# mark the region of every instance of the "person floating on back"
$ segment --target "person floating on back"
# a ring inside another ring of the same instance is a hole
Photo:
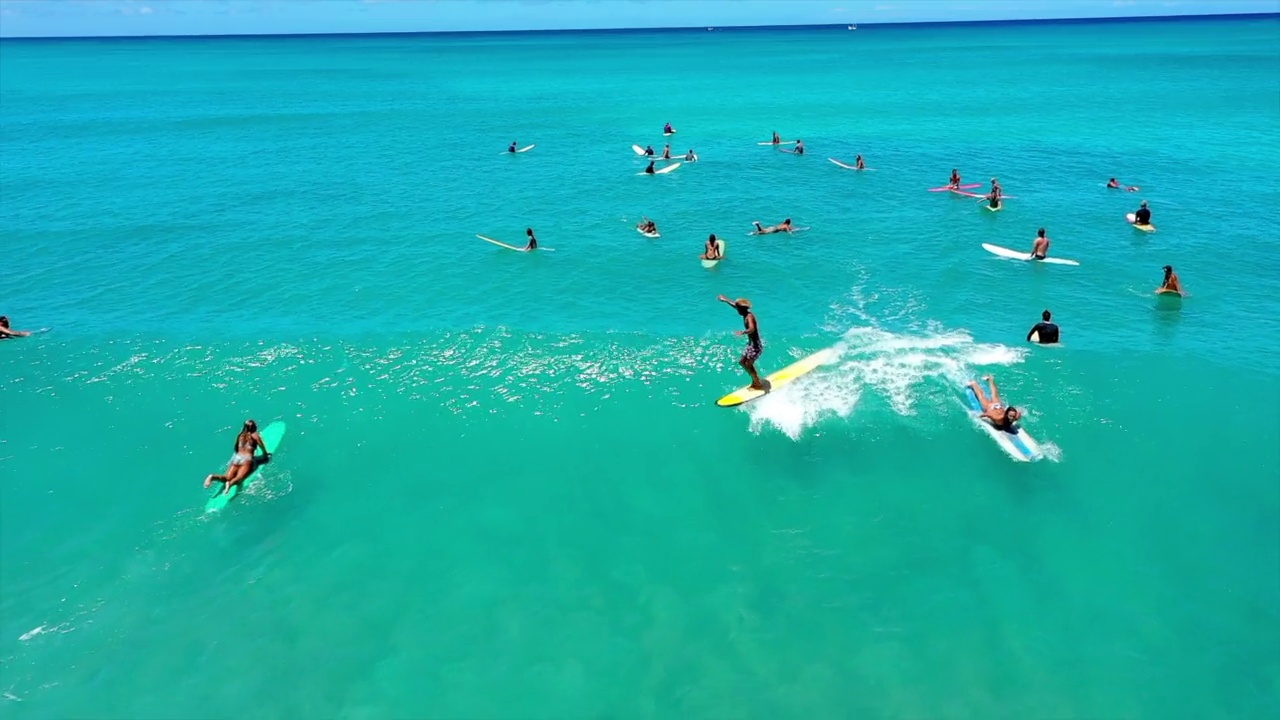
[[[969,386],[973,391],[981,406],[983,419],[990,423],[995,428],[1004,432],[1016,433],[1017,429],[1015,424],[1021,417],[1021,413],[1017,408],[1010,406],[1006,407],[1000,397],[992,376],[988,375],[983,378],[988,381],[990,392],[990,399],[985,395],[982,388],[978,382],[970,382]]]
[[[1185,294],[1182,288],[1178,277],[1170,264],[1163,267],[1164,275],[1162,284],[1156,291],[1157,294],[1173,293],[1181,296]]]
[[[1059,341],[1059,328],[1055,323],[1051,322],[1051,312],[1047,309],[1042,312],[1042,322],[1036,324],[1029,332],[1027,336],[1028,341],[1034,341],[1040,344],[1057,344]]]
[[[730,300],[722,294],[716,299],[734,307],[743,319],[745,329],[735,332],[736,335],[746,335],[747,343],[739,362],[752,379],[750,388],[756,390],[768,390],[767,384],[760,378],[755,366],[755,362],[763,352],[763,348],[755,315],[750,311],[751,303],[745,298]]]
[[[1047,257],[1047,253],[1049,249],[1050,242],[1046,235],[1046,229],[1040,228],[1037,233],[1037,237],[1034,241],[1031,253],[1032,259],[1037,260],[1043,260]]]
[[[31,333],[27,331],[12,330],[9,318],[6,316],[0,316],[0,340],[21,337],[28,337]]]

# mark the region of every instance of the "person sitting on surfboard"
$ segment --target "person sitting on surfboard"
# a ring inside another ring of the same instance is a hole
[[[223,493],[228,492],[232,486],[242,481],[251,474],[255,466],[254,454],[257,448],[261,448],[264,454],[258,462],[263,463],[270,461],[270,456],[257,430],[256,422],[250,418],[244,424],[233,445],[233,455],[225,475],[208,475],[204,482],[204,487],[208,489],[215,480],[225,483]]]
[[[526,232],[528,242],[524,249],[526,251],[537,250],[538,246],[537,240],[532,229],[527,227]]]
[[[689,149],[686,154],[685,158],[685,162],[697,162],[697,157],[693,150]]]
[[[644,171],[645,174],[655,174],[654,165],[655,167],[655,162],[651,160],[648,165]]]
[[[775,130],[772,134],[772,138],[771,143],[774,145],[779,145],[781,142],[779,134]]]
[[[1111,189],[1123,189],[1129,192],[1134,192],[1139,190],[1140,188],[1136,186],[1122,186],[1118,183],[1117,179],[1113,177],[1108,181],[1107,187]]]
[[[1017,429],[1015,424],[1021,417],[1020,411],[1013,406],[1005,407],[1000,398],[993,377],[989,375],[983,378],[988,381],[991,395],[990,400],[986,397],[979,383],[973,380],[969,383],[983,410],[983,418],[989,422],[997,429],[1005,432],[1016,433]]]
[[[961,178],[958,172],[958,170],[953,168],[949,182],[948,187],[954,190],[959,188],[961,183]]]
[[[748,341],[741,357],[739,363],[750,376],[752,381],[749,389],[760,390],[768,389],[760,377],[755,367],[755,362],[763,352],[763,346],[759,334],[758,326],[754,313],[750,311],[751,303],[745,298],[730,300],[721,294],[717,299],[734,307],[743,319],[745,329],[735,332],[736,335],[746,335]]]
[[[855,157],[855,168],[858,170],[862,170],[866,169],[865,164],[861,155],[860,154]]]
[[[1036,342],[1043,344],[1055,344],[1059,342],[1060,331],[1058,326],[1051,321],[1051,312],[1047,309],[1042,312],[1042,322],[1038,323],[1028,332],[1027,341],[1032,341],[1034,336]]]
[[[0,316],[0,340],[10,339],[8,338],[27,337],[32,333],[25,331],[20,331],[11,329],[10,322],[7,316]]]
[[[660,159],[669,160],[673,159],[671,156],[670,143],[664,145],[664,150],[662,155]]]
[[[653,234],[657,234],[658,231],[655,223],[646,217],[645,216],[637,226],[641,233]]]
[[[650,144],[645,149],[644,156],[654,156],[655,152]]]
[[[665,123],[663,133],[666,134],[673,134],[675,131],[669,122]]]
[[[996,178],[991,178],[991,188],[986,198],[988,200],[989,204],[992,209],[997,209],[1001,206],[1002,198],[1002,190]]]
[[[508,149],[509,154],[510,153],[515,153],[517,150],[517,142],[513,141],[510,145]]]
[[[1046,232],[1044,228],[1040,228],[1034,241],[1031,253],[1032,259],[1039,260],[1043,260],[1046,258],[1050,243],[1049,239],[1046,236]]]
[[[795,143],[795,148],[791,151],[793,154],[802,155],[804,154],[804,146],[802,141],[798,139]]]
[[[1176,293],[1183,296],[1184,293],[1177,275],[1170,264],[1163,267],[1164,277],[1161,287],[1157,289],[1156,293]]]
[[[1134,213],[1135,217],[1134,225],[1151,225],[1151,213],[1148,207],[1147,201],[1143,200],[1140,204],[1140,208]]]
[[[768,227],[762,227],[758,221],[754,222],[756,229],[755,234],[759,235],[770,234],[778,232],[787,232],[789,233],[793,231],[791,218],[787,218],[780,224]]]
[[[718,241],[714,233],[711,233],[704,247],[704,253],[700,259],[707,260],[718,260],[722,258]]]

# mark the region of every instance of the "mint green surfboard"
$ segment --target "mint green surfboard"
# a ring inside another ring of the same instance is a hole
[[[223,483],[215,483],[214,488],[205,508],[205,512],[214,512],[222,509],[234,498],[239,494],[241,488],[254,480],[258,475],[259,467],[255,467],[248,477],[231,488],[229,492],[223,493]],[[274,454],[286,430],[286,425],[282,420],[272,423],[260,432],[260,436],[269,453]],[[255,456],[255,461],[262,456],[260,450]]]

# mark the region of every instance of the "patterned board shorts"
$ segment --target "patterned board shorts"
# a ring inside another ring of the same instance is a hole
[[[749,342],[742,355],[742,360],[747,361],[754,361],[759,358],[763,351],[762,343],[760,346]]]

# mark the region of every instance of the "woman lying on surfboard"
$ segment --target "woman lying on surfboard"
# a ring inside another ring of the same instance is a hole
[[[1108,189],[1122,189],[1131,192],[1138,191],[1140,188],[1136,186],[1123,186],[1118,183],[1117,179],[1113,177],[1109,181],[1107,185]]]
[[[762,227],[758,221],[753,223],[756,229],[755,234],[760,235],[770,234],[780,232],[792,233],[793,229],[791,218],[787,218],[780,224],[768,227]]]
[[[1010,406],[1004,406],[1000,397],[992,376],[988,375],[983,378],[988,381],[990,392],[990,400],[984,393],[979,383],[975,381],[970,381],[969,386],[973,391],[983,409],[983,418],[992,424],[996,429],[1011,433],[1016,432],[1015,423],[1021,418],[1021,413],[1017,408]]]
[[[259,462],[269,462],[270,456],[258,432],[255,421],[251,419],[245,422],[233,445],[233,455],[230,461],[228,469],[224,475],[208,475],[204,482],[204,487],[208,489],[215,480],[225,483],[223,493],[228,492],[232,486],[242,481],[251,474],[255,466],[254,456],[256,449],[261,448],[264,454]]]

